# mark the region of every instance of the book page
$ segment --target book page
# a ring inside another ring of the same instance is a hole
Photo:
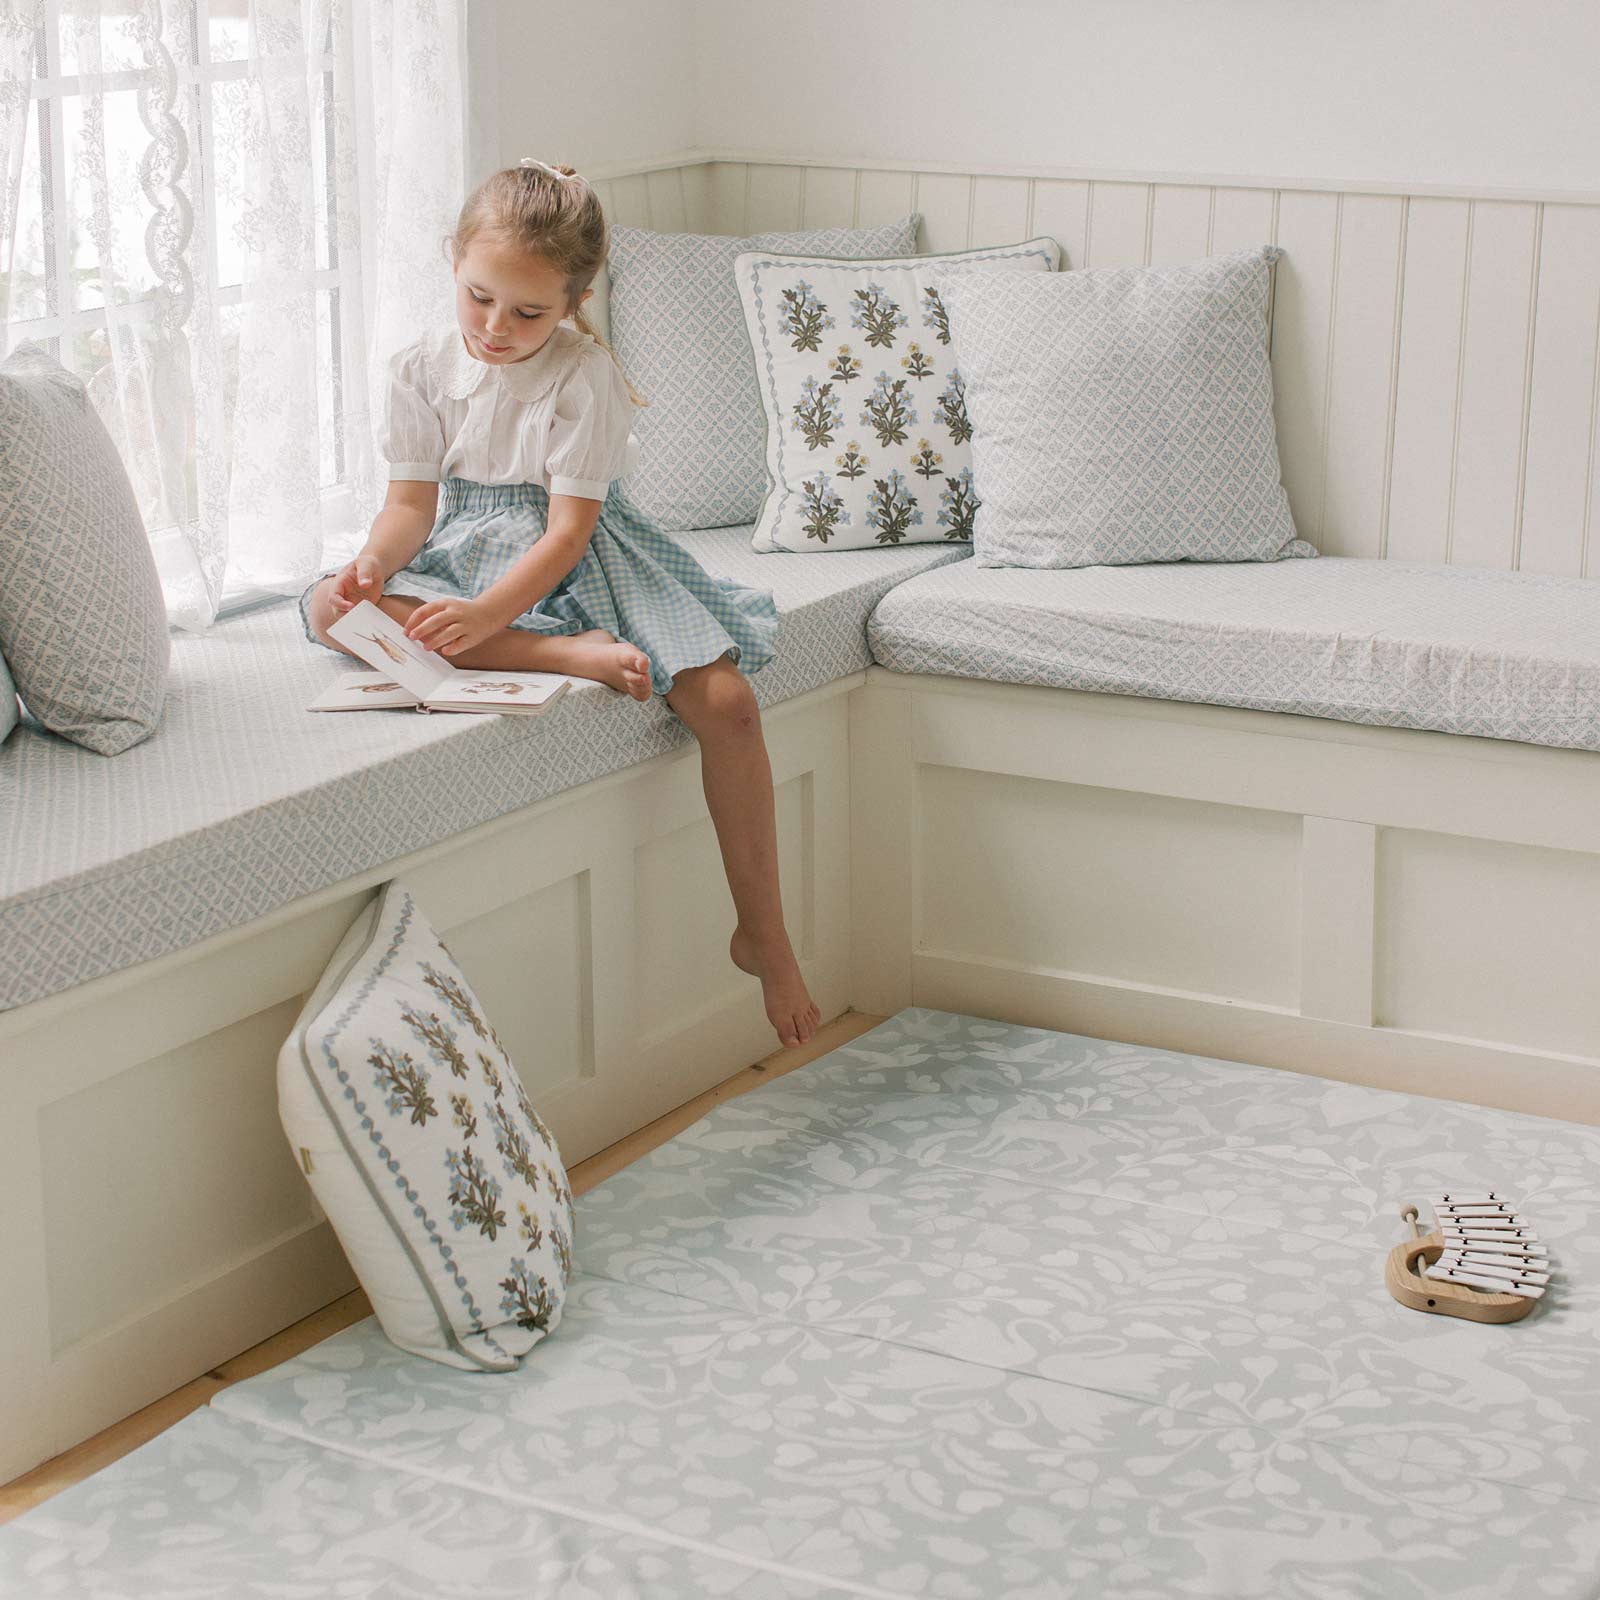
[[[402,707],[415,707],[420,703],[418,697],[384,674],[367,671],[358,671],[342,675],[320,693],[306,709],[322,711]]]
[[[445,659],[406,636],[403,626],[370,602],[363,600],[329,626],[328,634],[379,671],[389,675],[422,700],[458,675]]]
[[[529,708],[548,703],[567,687],[568,680],[562,675],[536,672],[499,671],[476,673],[457,671],[452,681],[443,685],[428,698],[433,705],[448,704],[490,711],[498,707]]]

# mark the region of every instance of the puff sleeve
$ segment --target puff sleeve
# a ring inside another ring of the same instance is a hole
[[[602,346],[591,344],[563,379],[553,403],[545,459],[545,484],[548,492],[604,500],[614,479],[627,475],[638,459],[638,446],[630,434],[634,406],[619,366]]]
[[[428,397],[430,387],[423,349],[419,342],[397,352],[389,361],[389,385],[380,442],[381,453],[389,461],[389,480],[439,481],[446,448],[442,421]]]

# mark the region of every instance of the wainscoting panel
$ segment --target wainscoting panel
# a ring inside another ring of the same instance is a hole
[[[874,667],[853,706],[854,878],[858,948],[851,995],[857,1008],[890,1012],[912,1003],[1597,1123],[1600,1116],[1600,759],[1575,752],[1214,707],[885,672]]]
[[[915,949],[945,957],[991,960],[1024,969],[1082,974],[1277,1006],[1293,1006],[1298,996],[1300,819],[1268,812],[1022,777],[923,765],[917,775],[919,885],[915,903]]]

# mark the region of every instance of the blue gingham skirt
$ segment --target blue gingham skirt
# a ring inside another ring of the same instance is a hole
[[[550,593],[508,624],[514,628],[561,636],[599,627],[640,648],[650,660],[653,691],[666,695],[678,672],[729,656],[746,673],[757,672],[774,658],[779,619],[771,593],[719,579],[706,572],[684,548],[624,504],[613,483],[584,556]],[[500,578],[545,531],[549,496],[537,483],[490,485],[453,477],[444,481],[436,523],[420,553],[385,583],[385,593],[427,599],[476,597]],[[309,639],[308,599],[315,582],[301,596],[300,611]]]

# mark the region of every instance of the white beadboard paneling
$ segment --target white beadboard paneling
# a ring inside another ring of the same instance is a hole
[[[688,214],[681,168],[666,168],[648,174],[646,180],[650,226],[657,231],[668,232],[688,231]]]
[[[866,227],[898,221],[915,209],[912,200],[914,173],[900,171],[864,170],[861,174],[858,203],[857,226]]]
[[[678,168],[686,213],[686,231],[704,233],[712,231],[713,221],[710,167],[702,164]]]
[[[1277,242],[1286,250],[1275,269],[1272,369],[1281,466],[1298,535],[1316,544],[1320,543],[1328,366],[1341,196],[1290,190],[1279,197]]]
[[[1112,182],[1092,184],[1090,223],[1086,265],[1092,269],[1145,265],[1147,259],[1151,188],[1148,184]]]
[[[1061,270],[1071,270],[1083,267],[1086,261],[1091,184],[1080,181],[1035,180],[1031,233],[1054,238],[1062,249]]]
[[[1020,243],[1028,236],[1029,184],[1027,180],[984,176],[973,179],[973,185],[969,239],[974,248]]]
[[[802,213],[801,192],[803,169],[799,167],[751,164],[747,186],[747,209],[743,231],[751,234],[770,231],[793,231],[798,229]]]
[[[1202,259],[1208,255],[1211,224],[1212,190],[1204,186],[1156,185],[1154,192],[1150,255],[1150,264],[1179,265]]]
[[[611,199],[607,208],[612,222],[625,226],[650,228],[654,226],[651,218],[650,197],[646,175],[635,174],[617,177],[611,181]]]
[[[1319,547],[1324,554],[1369,558],[1380,556],[1395,360],[1403,200],[1388,196],[1347,195],[1343,198],[1330,358]]]
[[[1594,442],[1596,385],[1600,378],[1597,345],[1600,340],[1600,209],[1547,205],[1542,228],[1519,563],[1523,570],[1581,575],[1590,460]]]
[[[1275,192],[1270,190],[1226,187],[1219,187],[1214,192],[1210,255],[1221,255],[1274,242]]]
[[[856,171],[846,168],[809,167],[805,175],[802,226],[807,229],[846,228],[853,226],[857,180]]]
[[[970,177],[939,173],[917,174],[915,207],[923,216],[921,239],[922,247],[927,253],[945,253],[967,249],[970,241],[974,180]]]
[[[719,234],[740,235],[747,233],[746,220],[748,180],[748,166],[743,163],[716,162],[710,167],[710,190],[711,226],[708,231]]]
[[[1093,173],[1038,175],[720,159],[643,174],[614,173],[596,184],[613,222],[736,234],[766,228],[867,226],[922,212],[921,250],[940,253],[1048,234],[1063,247],[1063,270],[1190,261],[1275,242],[1284,246],[1269,310],[1280,451],[1298,529],[1328,554],[1487,565],[1569,574],[1600,572],[1594,528],[1600,417],[1600,206],[1579,195],[1301,185]]]
[[[1509,567],[1514,561],[1534,282],[1538,206],[1474,201],[1451,522],[1447,560],[1458,564]]]
[[[1410,201],[1404,248],[1403,311],[1385,555],[1393,559],[1443,563],[1447,556],[1470,202],[1420,197]]]

